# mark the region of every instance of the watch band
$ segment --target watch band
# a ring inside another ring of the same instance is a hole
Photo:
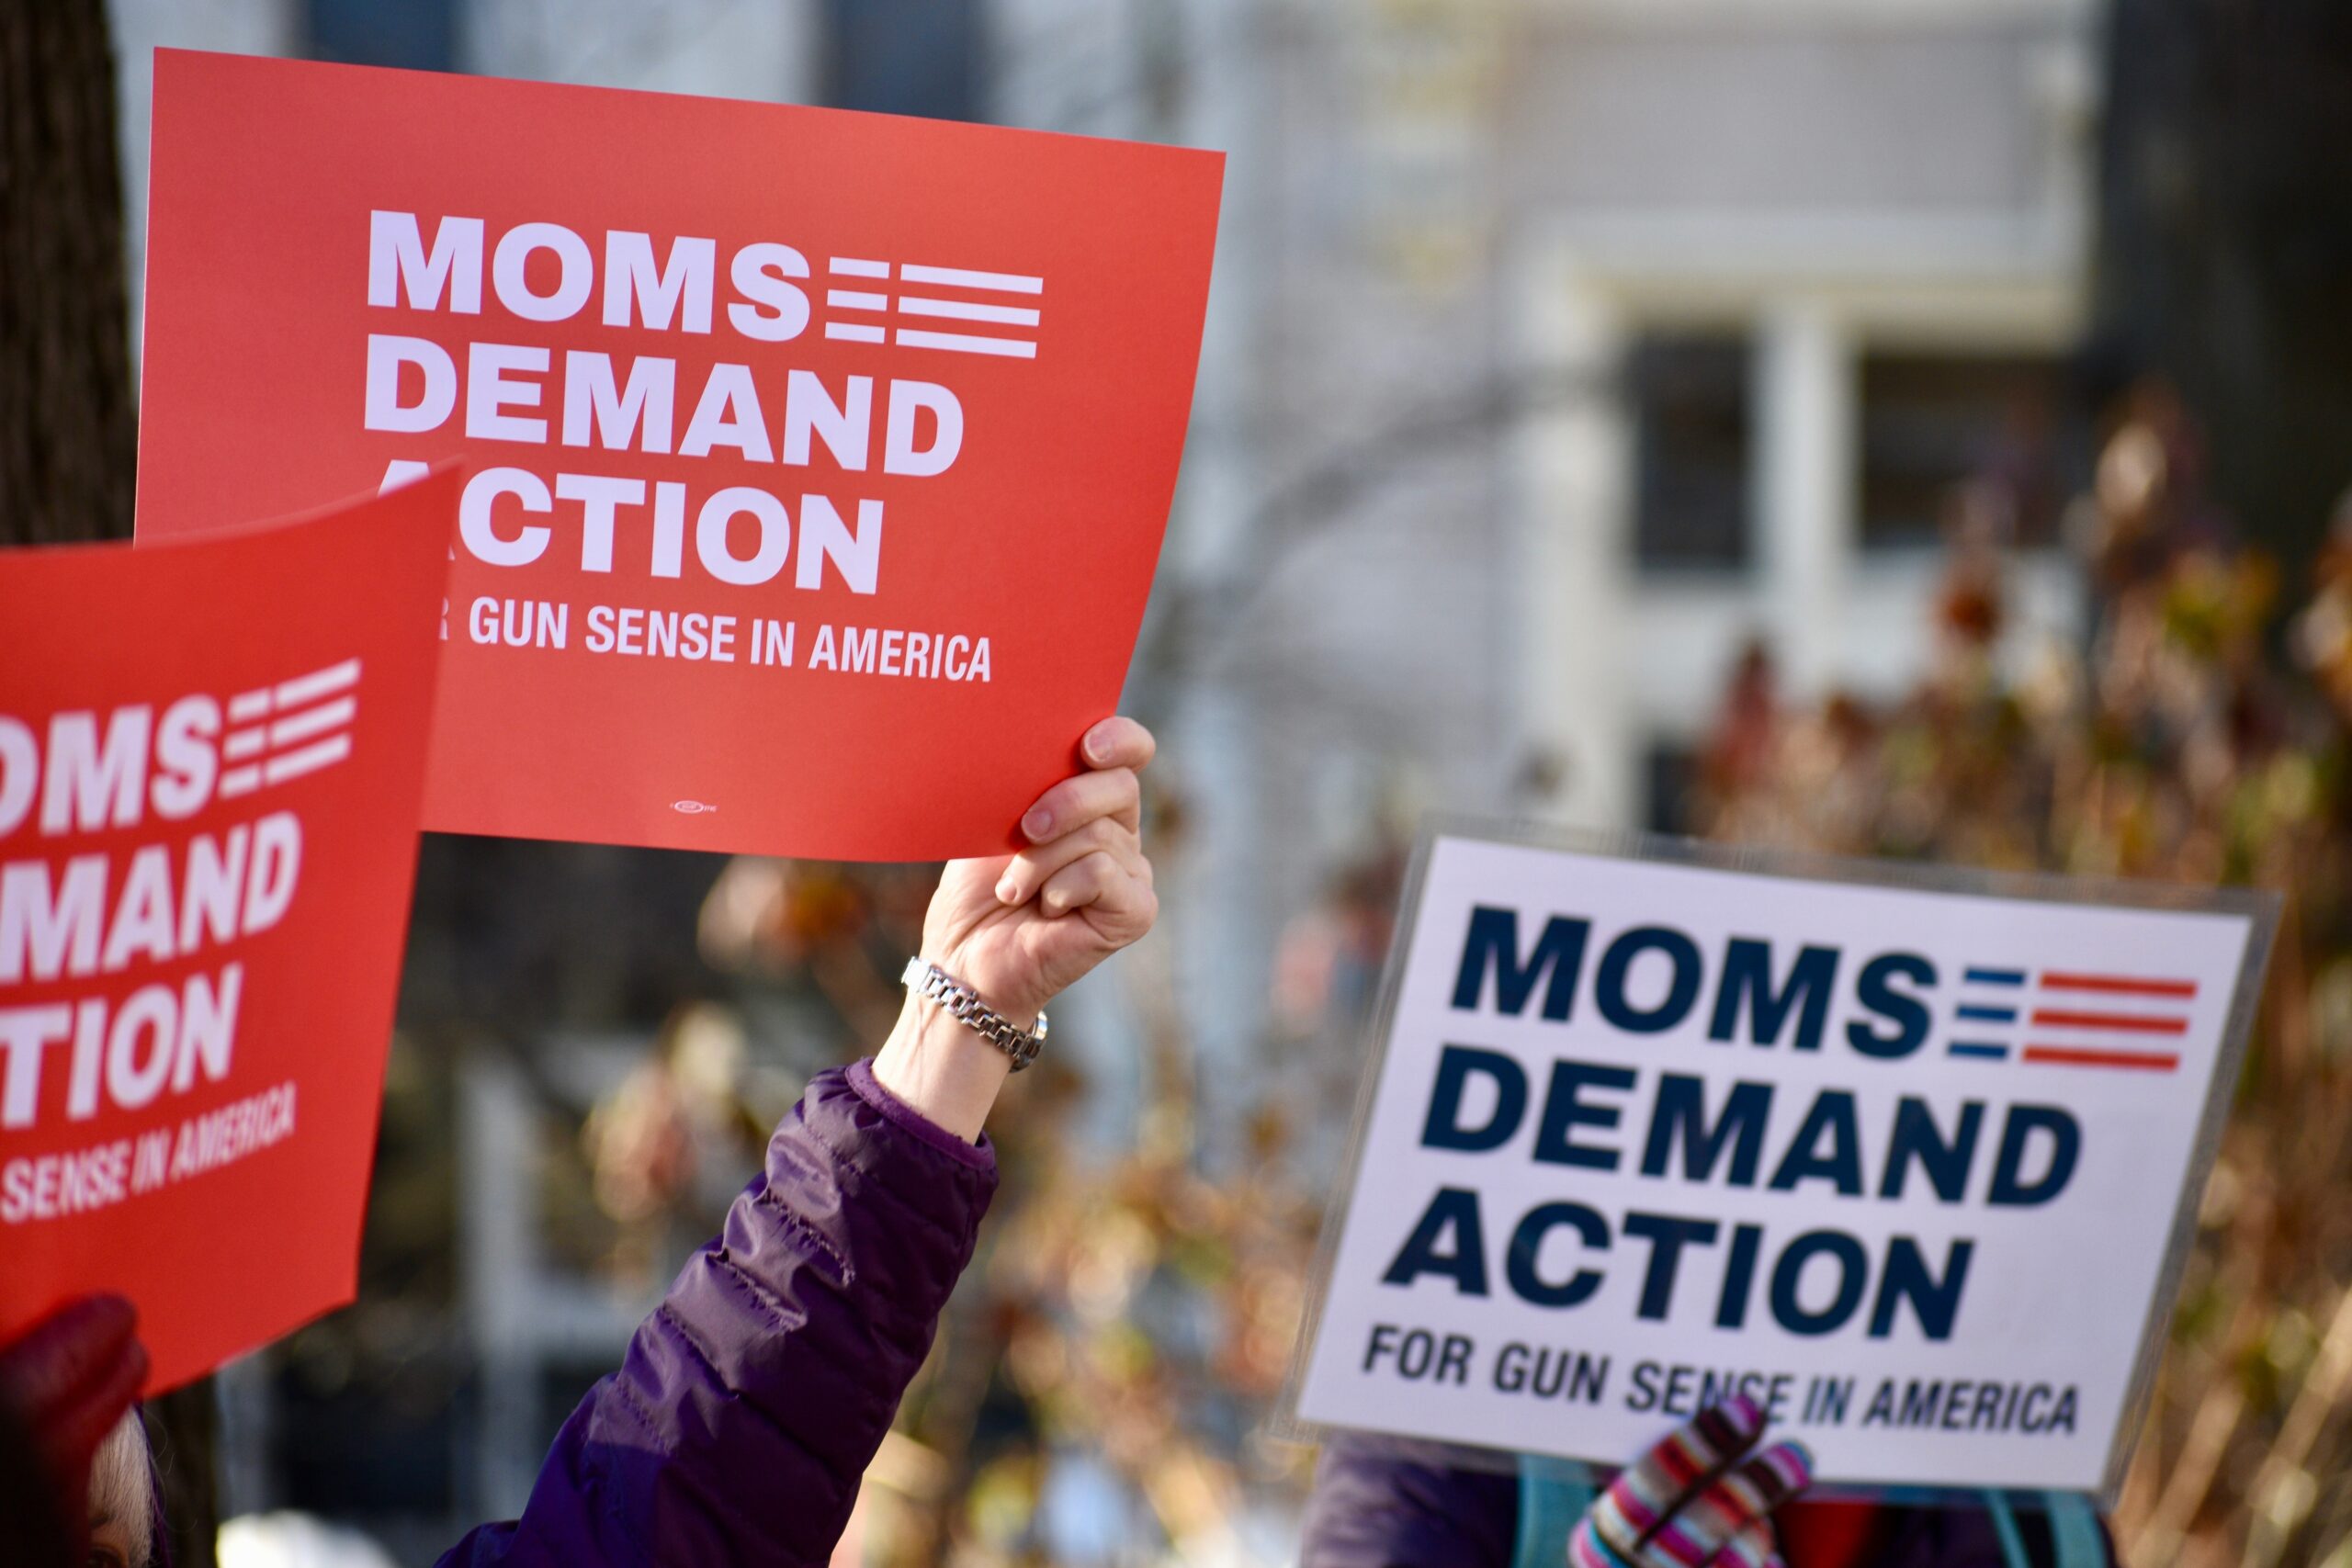
[[[982,1036],[1011,1058],[1012,1072],[1023,1070],[1035,1061],[1048,1035],[1048,1019],[1041,1009],[1032,1030],[1023,1031],[986,1005],[977,991],[918,955],[910,959],[901,976],[901,982],[919,998],[938,1003],[956,1019]]]

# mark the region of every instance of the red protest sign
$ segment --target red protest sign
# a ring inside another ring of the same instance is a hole
[[[930,858],[1002,847],[1025,805],[1072,766],[1075,738],[1115,705],[1155,564],[1188,416],[1216,222],[1221,157],[1198,152],[819,109],[159,51],[157,62],[138,526],[145,538],[314,502],[454,455],[472,465],[461,503],[424,825],[452,830],[850,858]]]
[[[149,1393],[174,1385],[351,1298],[413,865],[455,475],[307,521],[155,548],[99,546],[0,552],[0,1343],[72,1295],[107,1290],[137,1302],[153,1365]]]

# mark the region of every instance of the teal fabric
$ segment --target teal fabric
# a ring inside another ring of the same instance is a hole
[[[2053,1546],[2052,1568],[2107,1568],[2108,1559],[2104,1536],[2089,1501],[2076,1493],[2048,1492],[2041,1495],[2041,1506],[2047,1517]],[[1983,1494],[2002,1543],[2007,1568],[2036,1568],[2025,1546],[2007,1495],[1990,1489]]]
[[[1514,1568],[1565,1568],[1570,1536],[1598,1495],[1588,1469],[1583,1464],[1545,1457],[1522,1454],[1520,1459],[1520,1503]]]
[[[1524,1454],[1520,1459],[1520,1508],[1513,1568],[1564,1568],[1570,1536],[1598,1494],[1589,1470],[1583,1464]],[[2108,1568],[2104,1536],[2089,1501],[2077,1494],[2051,1492],[2041,1495],[2055,1549],[2052,1568]],[[2029,1552],[2007,1495],[1989,1489],[1981,1495],[2002,1547],[2006,1568],[2039,1568]]]
[[[2056,1550],[2057,1568],[2108,1568],[2107,1540],[2089,1500],[2075,1493],[2052,1493],[2044,1495]]]
[[[2005,1568],[2033,1568],[2011,1506],[2006,1495],[1998,1491],[1988,1490],[1984,1495],[1987,1508],[1993,1517],[2004,1555]]]

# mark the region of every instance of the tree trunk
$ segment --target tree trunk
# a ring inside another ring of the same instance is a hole
[[[113,66],[104,0],[13,0],[0,6],[0,544],[126,537],[131,525],[136,431],[130,365]]]
[[[2098,298],[2100,336],[2126,373],[2155,373],[2172,384],[2195,417],[2210,451],[2206,484],[2251,541],[2276,552],[2291,572],[2304,570],[2352,476],[2352,8],[2336,0],[2116,0],[2111,8],[2100,180]]]
[[[136,430],[129,345],[120,178],[111,45],[104,0],[6,0],[0,4],[0,546],[123,537],[131,533]],[[217,1517],[214,1485],[217,1415],[209,1378],[153,1402],[148,1410],[176,1568],[214,1568]]]

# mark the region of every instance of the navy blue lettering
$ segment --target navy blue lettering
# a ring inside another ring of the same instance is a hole
[[[1541,1016],[1555,1022],[1568,1020],[1589,928],[1589,920],[1555,916],[1548,919],[1535,946],[1523,964],[1519,959],[1519,920],[1515,910],[1477,905],[1472,911],[1451,1005],[1457,1010],[1475,1010],[1479,1006],[1487,970],[1493,970],[1498,1010],[1513,1017],[1522,1013],[1539,980],[1545,982]]]
[[[1874,957],[1859,974],[1856,997],[1860,1006],[1894,1026],[1892,1032],[1882,1032],[1861,1019],[1848,1023],[1849,1044],[1864,1055],[1883,1059],[1908,1055],[1927,1040],[1931,1025],[1931,1011],[1918,997],[1894,988],[1894,980],[1903,978],[1927,988],[1937,984],[1937,971],[1929,960],[1916,953],[1894,953]]]
[[[1962,1239],[1951,1242],[1941,1280],[1931,1276],[1917,1240],[1905,1235],[1892,1237],[1871,1317],[1868,1337],[1885,1339],[1891,1334],[1899,1303],[1908,1299],[1926,1338],[1933,1342],[1950,1338],[1973,1250],[1973,1241]]]
[[[1753,1187],[1774,1091],[1771,1084],[1745,1081],[1734,1084],[1720,1118],[1710,1127],[1706,1121],[1703,1080],[1691,1075],[1662,1075],[1640,1170],[1647,1177],[1667,1176],[1678,1132],[1680,1135],[1682,1175],[1686,1180],[1707,1181],[1727,1144],[1732,1145],[1726,1180],[1730,1186]]]
[[[1424,1146],[1468,1152],[1491,1151],[1507,1142],[1516,1131],[1525,1111],[1529,1088],[1525,1071],[1515,1059],[1498,1052],[1449,1043],[1442,1047],[1421,1138]],[[1489,1077],[1497,1087],[1497,1105],[1482,1127],[1463,1127],[1460,1114],[1464,1088],[1473,1073]]]
[[[1825,1090],[1820,1093],[1769,1183],[1772,1190],[1792,1190],[1803,1179],[1830,1179],[1842,1196],[1860,1196],[1863,1192],[1856,1111],[1853,1094],[1841,1090]]]
[[[1532,1156],[1535,1161],[1614,1171],[1622,1158],[1619,1150],[1573,1143],[1570,1136],[1573,1127],[1587,1126],[1612,1129],[1621,1124],[1622,1113],[1617,1107],[1585,1103],[1581,1096],[1587,1086],[1621,1091],[1632,1089],[1637,1077],[1633,1069],[1563,1059],[1554,1065],[1543,1116]]]
[[[1695,942],[1684,932],[1660,925],[1630,929],[1616,938],[1605,952],[1597,972],[1595,1003],[1611,1025],[1628,1033],[1655,1033],[1672,1029],[1689,1014],[1697,998],[1702,979],[1702,961]],[[1647,1010],[1634,1008],[1625,994],[1625,982],[1634,961],[1645,952],[1663,953],[1673,965],[1673,976],[1666,997],[1656,1006]]]
[[[1631,1374],[1632,1390],[1626,1400],[1626,1409],[1638,1414],[1657,1408],[1660,1398],[1657,1379],[1662,1370],[1657,1363],[1645,1360],[1635,1364]]]
[[[1686,1244],[1713,1245],[1720,1230],[1713,1221],[1639,1213],[1627,1213],[1621,1227],[1628,1236],[1638,1236],[1651,1241],[1651,1253],[1636,1314],[1645,1319],[1664,1319],[1669,1308],[1682,1249]]]
[[[2053,1200],[2067,1186],[2079,1156],[2081,1136],[2078,1122],[2061,1107],[2020,1104],[2009,1109],[1995,1166],[1986,1203],[1997,1206],[2037,1206]],[[2038,1129],[2049,1134],[2052,1150],[2048,1168],[2039,1179],[2028,1182],[2021,1175],[2030,1135]]]
[[[1840,956],[1838,949],[1809,945],[1803,947],[1792,965],[1787,981],[1777,993],[1771,987],[1771,954],[1768,941],[1735,937],[1728,943],[1709,1032],[1711,1041],[1728,1042],[1735,1040],[1742,1000],[1748,1001],[1751,1028],[1748,1039],[1759,1045],[1775,1045],[1792,1012],[1801,1009],[1793,1047],[1799,1050],[1818,1050],[1823,1034]]]
[[[1826,1335],[1843,1325],[1860,1306],[1866,1288],[1867,1257],[1861,1242],[1848,1234],[1819,1229],[1798,1235],[1782,1253],[1774,1269],[1770,1289],[1770,1303],[1775,1319],[1789,1333],[1808,1337]],[[1798,1288],[1805,1266],[1813,1258],[1826,1253],[1837,1258],[1841,1274],[1834,1301],[1819,1313],[1806,1313],[1799,1300]]]
[[[1733,1330],[1744,1326],[1762,1234],[1761,1227],[1750,1223],[1735,1226],[1720,1297],[1716,1323],[1718,1326]]]
[[[1481,1218],[1476,1193],[1469,1190],[1441,1187],[1416,1227],[1382,1278],[1385,1284],[1408,1285],[1423,1274],[1434,1273],[1453,1279],[1460,1294],[1483,1298],[1489,1294]],[[1437,1245],[1450,1234],[1453,1244],[1451,1251],[1440,1252]]]
[[[1551,1230],[1564,1224],[1575,1228],[1586,1248],[1604,1252],[1611,1243],[1606,1224],[1593,1210],[1574,1202],[1559,1201],[1542,1204],[1528,1213],[1514,1230],[1507,1258],[1507,1278],[1515,1294],[1535,1305],[1561,1308],[1574,1306],[1589,1298],[1604,1281],[1601,1273],[1591,1269],[1580,1269],[1556,1284],[1541,1279],[1536,1265],[1544,1242]]]
[[[1910,1165],[1916,1161],[1925,1172],[1939,1201],[1949,1203],[1962,1201],[1985,1108],[1982,1101],[1964,1101],[1952,1140],[1944,1142],[1928,1103],[1908,1095],[1899,1100],[1879,1196],[1885,1199],[1900,1199],[1904,1194]]]

